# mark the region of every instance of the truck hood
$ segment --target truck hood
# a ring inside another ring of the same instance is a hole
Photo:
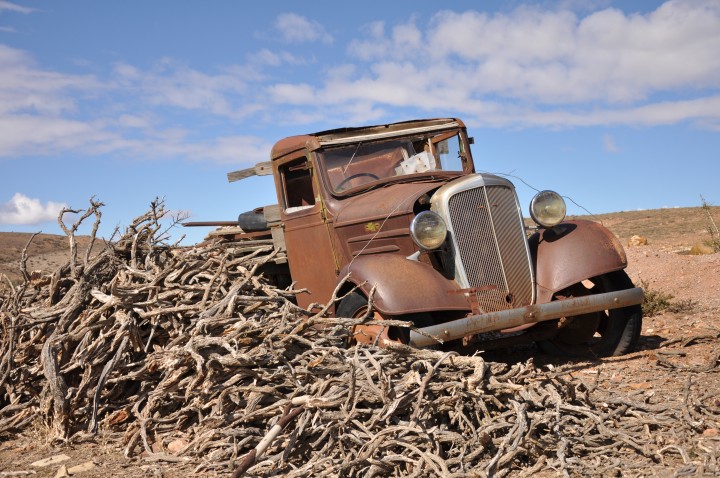
[[[406,214],[412,210],[415,203],[421,196],[442,186],[444,182],[432,181],[434,182],[410,183],[397,183],[381,188],[369,191],[363,194],[345,200],[336,217],[336,225],[340,226],[369,221],[386,219],[388,217]]]

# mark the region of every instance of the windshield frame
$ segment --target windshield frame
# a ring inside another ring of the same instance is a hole
[[[410,180],[428,180],[454,177],[475,172],[468,140],[464,128],[452,128],[412,134],[403,134],[369,140],[360,137],[357,141],[325,146],[314,151],[326,191],[336,197],[344,197],[395,182],[406,182]],[[457,138],[455,150],[456,158],[449,157],[447,143],[444,150],[439,146],[443,141],[447,142],[453,138]],[[441,169],[456,161],[460,161],[449,169]]]

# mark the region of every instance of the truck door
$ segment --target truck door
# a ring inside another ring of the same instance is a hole
[[[312,163],[304,154],[297,153],[279,160],[278,169],[277,184],[282,201],[281,210],[289,266],[296,289],[306,289],[310,292],[297,294],[297,303],[306,309],[312,302],[324,304],[330,299],[335,285],[337,266],[333,247],[325,219],[322,202],[313,176],[315,172]]]

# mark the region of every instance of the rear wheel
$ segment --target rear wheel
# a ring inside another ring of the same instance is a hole
[[[538,343],[544,352],[558,355],[588,357],[598,357],[624,355],[636,348],[639,339],[642,325],[642,309],[640,304],[622,308],[602,311],[560,319],[560,324],[566,323],[553,338]],[[623,290],[635,287],[623,269],[600,276],[576,285],[568,290],[568,297],[576,297]]]

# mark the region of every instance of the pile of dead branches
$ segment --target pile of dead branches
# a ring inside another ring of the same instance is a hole
[[[26,280],[1,298],[0,437],[22,430],[41,419],[58,440],[78,440],[100,432],[121,438],[127,456],[193,467],[194,471],[272,476],[529,476],[541,470],[565,476],[639,475],[664,466],[680,474],[720,473],[717,440],[704,439],[701,430],[720,427],[720,404],[715,395],[695,392],[690,382],[683,408],[653,402],[647,397],[621,397],[569,377],[564,369],[540,370],[531,361],[510,366],[433,350],[417,350],[401,346],[385,349],[342,346],[354,321],[329,318],[300,309],[292,303],[293,291],[275,289],[256,271],[275,254],[271,247],[209,241],[190,248],[170,247],[163,239],[161,220],[167,213],[159,201],[99,254],[79,257],[72,238],[81,221],[95,215],[93,238],[100,218],[100,203],[94,202],[74,226],[66,228],[71,248],[69,263],[48,277]],[[693,371],[697,380],[719,380],[717,356],[702,370]]]

